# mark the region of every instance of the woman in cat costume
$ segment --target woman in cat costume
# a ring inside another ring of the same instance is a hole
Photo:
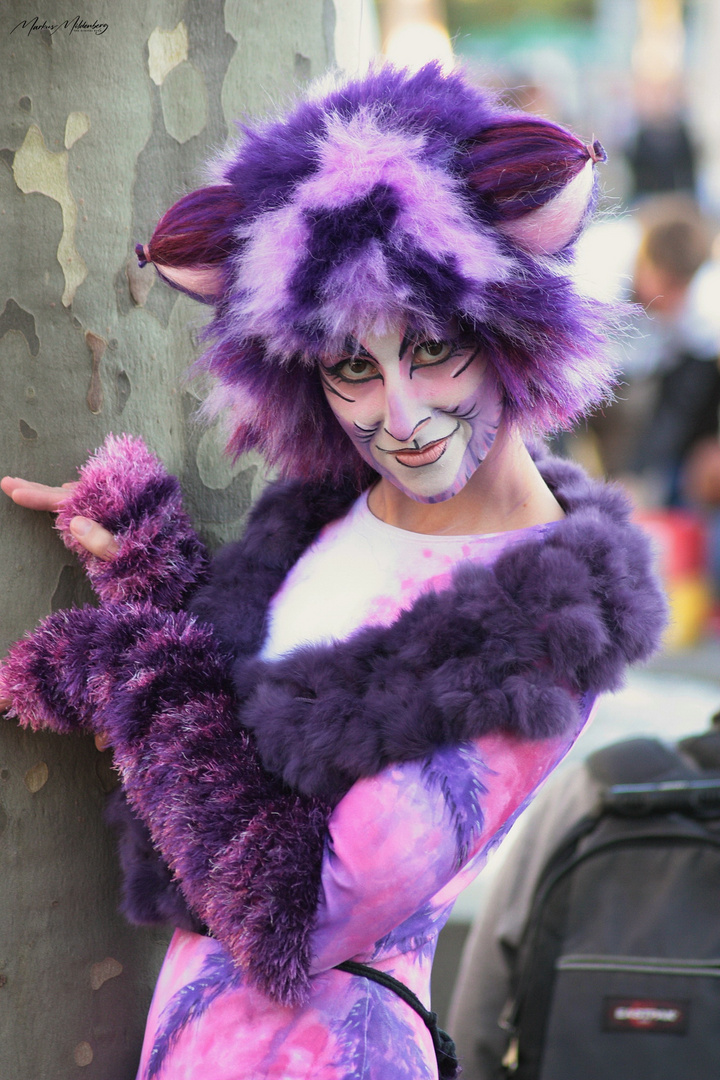
[[[605,309],[577,293],[568,272],[570,249],[592,210],[601,149],[546,121],[508,110],[463,78],[430,65],[416,74],[385,68],[307,97],[281,118],[242,128],[240,142],[213,165],[212,182],[172,206],[140,253],[169,283],[215,307],[200,365],[216,379],[205,411],[230,417],[229,452],[259,449],[281,476],[258,501],[243,539],[209,559],[181,507],[178,486],[137,439],[111,437],[70,488],[54,490],[7,477],[2,486],[19,504],[57,510],[61,535],[85,563],[101,607],[55,613],[12,649],[0,672],[0,697],[25,726],[92,733],[112,745],[127,804],[115,806],[126,876],[124,911],[138,922],[172,920],[177,927],[155,990],[138,1080],[302,1080],[420,1080],[453,1073],[425,1016],[435,939],[457,897],[579,734],[599,693],[619,686],[626,666],[657,647],[665,610],[642,534],[630,523],[625,497],[540,450],[539,436],[569,424],[608,395],[613,373],[604,348]],[[347,961],[400,981],[421,1000],[410,1002]]]

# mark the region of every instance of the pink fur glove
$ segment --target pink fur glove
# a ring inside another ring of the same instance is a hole
[[[179,484],[139,439],[125,435],[117,437],[110,434],[104,444],[80,471],[79,483],[58,514],[57,525],[65,543],[80,559],[100,599],[107,603],[146,601],[164,609],[179,610],[189,591],[204,579],[208,563],[207,552],[197,536],[183,507]],[[69,532],[69,522],[76,514],[92,519],[114,534],[121,548],[111,561],[103,561],[89,553]]]

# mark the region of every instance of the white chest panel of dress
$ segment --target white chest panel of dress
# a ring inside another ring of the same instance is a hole
[[[455,566],[466,559],[490,565],[506,547],[538,536],[550,526],[542,525],[504,533],[485,535],[428,535],[411,532],[383,523],[370,512],[364,492],[344,517],[329,524],[291,570],[271,604],[268,634],[260,656],[265,659],[273,659],[283,655],[299,645],[344,640],[355,630],[364,625],[389,625],[425,591],[448,587]]]

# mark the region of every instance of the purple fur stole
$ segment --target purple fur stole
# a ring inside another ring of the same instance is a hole
[[[24,724],[61,731],[105,731],[110,737],[129,802],[174,875],[157,868],[146,836],[130,824],[124,838],[125,860],[132,872],[124,907],[144,922],[169,916],[185,925],[205,924],[262,990],[283,1003],[299,1002],[307,993],[310,946],[328,817],[331,807],[358,777],[376,774],[388,763],[424,758],[437,748],[498,730],[536,739],[561,732],[575,719],[578,695],[616,688],[628,663],[645,657],[658,645],[666,608],[653,573],[646,538],[628,520],[628,504],[619,491],[591,481],[569,462],[541,459],[538,466],[568,515],[544,536],[506,551],[490,569],[469,563],[458,568],[451,588],[423,596],[390,627],[364,627],[344,643],[304,647],[275,662],[258,661],[270,601],[294,563],[327,523],[346,511],[356,493],[320,485],[276,484],[258,502],[243,540],[221,551],[208,572],[206,558],[180,506],[178,487],[138,441],[111,439],[83,471],[78,489],[57,522],[67,543],[78,550],[67,529],[71,515],[82,512],[114,530],[121,544],[119,557],[106,564],[80,552],[103,606],[56,613],[12,649],[0,673],[0,689]],[[188,614],[179,609],[195,582],[201,582]],[[177,884],[193,915],[186,913]]]

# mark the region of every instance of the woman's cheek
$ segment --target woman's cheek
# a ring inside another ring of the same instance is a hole
[[[431,378],[431,371],[426,372],[422,379],[420,396],[424,398],[428,405],[441,411],[446,411],[474,398],[483,382],[483,371],[475,364],[471,364],[466,371],[454,378],[450,370],[433,372]]]
[[[347,408],[346,417],[350,423],[356,423],[367,429],[377,426],[383,420],[383,410],[382,406],[383,396],[371,385],[365,386],[360,385],[354,394],[355,400],[353,404],[340,403]]]

